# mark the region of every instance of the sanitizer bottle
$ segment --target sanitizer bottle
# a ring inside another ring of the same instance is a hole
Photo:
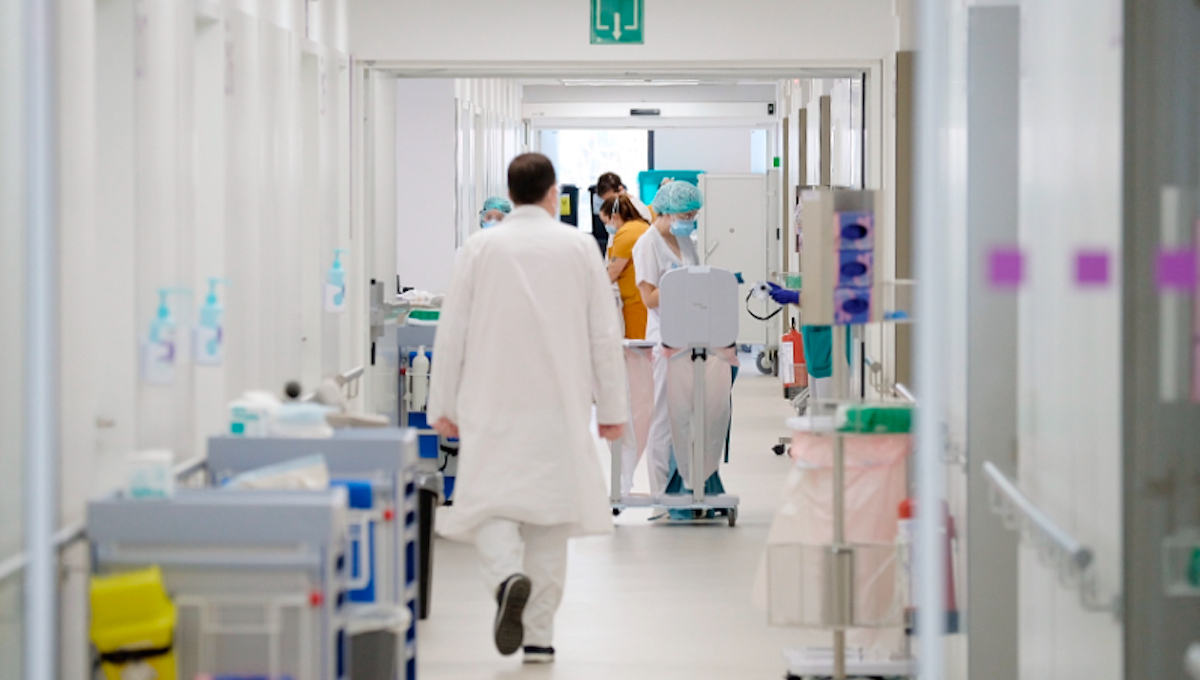
[[[209,289],[204,305],[200,309],[198,325],[195,330],[193,346],[195,363],[199,365],[212,366],[220,366],[223,360],[223,315],[224,309],[216,294],[216,285],[227,285],[231,283],[225,278],[213,277],[208,279]]]
[[[149,384],[168,385],[174,382],[177,353],[176,332],[176,321],[171,313],[168,303],[168,296],[174,294],[188,294],[189,290],[178,288],[159,288],[158,293],[160,300],[156,315],[150,326],[149,334],[143,346],[142,359],[142,367],[143,379]]]
[[[327,280],[324,287],[324,308],[326,312],[342,313],[346,307],[346,287],[345,278],[346,274],[341,261],[341,255],[349,251],[340,248],[334,250],[335,256],[327,275]]]

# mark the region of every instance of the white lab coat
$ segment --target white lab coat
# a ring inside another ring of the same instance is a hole
[[[590,422],[594,398],[598,423],[625,423],[628,408],[620,326],[605,268],[591,236],[562,224],[538,206],[522,206],[513,211],[498,227],[474,234],[460,251],[441,315],[434,350],[428,414],[431,424],[443,416],[458,425],[461,441],[454,504],[438,512],[438,532],[449,538],[471,542],[480,523],[495,517],[533,525],[569,525],[574,536],[612,532],[611,513]]]

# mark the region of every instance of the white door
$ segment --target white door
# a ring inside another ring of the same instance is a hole
[[[698,226],[700,255],[703,264],[741,274],[744,282],[739,288],[744,299],[755,282],[768,279],[768,177],[761,174],[712,175],[702,173],[698,182],[704,198],[704,208],[700,213]],[[768,344],[768,324],[753,318],[743,304],[740,312],[738,345]],[[772,305],[752,298],[749,304],[756,314],[764,317]]]

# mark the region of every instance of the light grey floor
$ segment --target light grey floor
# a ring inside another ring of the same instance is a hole
[[[505,659],[496,652],[489,637],[496,604],[479,581],[477,560],[472,547],[439,540],[436,546],[432,615],[419,629],[419,670],[422,680],[464,680],[536,678],[587,680],[781,678],[785,671],[780,650],[786,646],[823,641],[797,630],[768,628],[765,613],[751,605],[751,591],[771,518],[778,502],[790,461],[770,452],[779,437],[788,434],[783,422],[793,411],[781,397],[778,380],[758,374],[743,356],[743,370],[735,387],[731,462],[721,470],[728,491],[743,498],[738,526],[647,523],[647,512],[628,512],[619,519],[615,536],[583,539],[573,541],[567,591],[556,622],[557,663],[550,667],[523,667],[519,654]]]

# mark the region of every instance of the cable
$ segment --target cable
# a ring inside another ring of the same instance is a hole
[[[767,321],[775,317],[784,309],[782,305],[770,314],[764,317],[757,314],[750,308],[749,304],[754,292],[752,288],[745,298],[746,310],[752,317],[760,321]]]

